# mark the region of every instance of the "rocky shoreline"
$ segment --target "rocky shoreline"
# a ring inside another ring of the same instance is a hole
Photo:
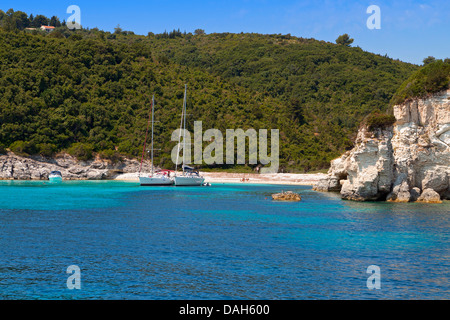
[[[22,157],[10,152],[6,155],[0,155],[0,180],[47,180],[48,176],[51,171],[61,171],[64,180],[117,180],[139,182],[139,175],[140,161],[132,159],[124,159],[120,162],[114,163],[110,161],[98,158],[90,161],[80,161],[73,157],[67,154],[60,154],[52,158],[46,158],[38,156],[26,157]],[[313,185],[325,177],[325,174],[291,174],[287,173],[271,174],[249,174],[217,172],[201,172],[207,182],[214,183],[237,183],[260,184],[306,185]],[[151,171],[151,161],[144,161],[142,168],[143,175]]]
[[[314,186],[314,190],[326,192],[332,191],[341,193],[342,199],[360,201],[380,201],[440,203],[444,200],[450,200],[450,90],[426,98],[409,101],[394,107],[394,114],[397,122],[392,126],[371,131],[365,126],[360,127],[354,148],[337,159],[333,160],[328,175]]]
[[[116,163],[98,158],[87,161],[80,161],[73,157],[67,154],[60,154],[52,158],[45,158],[40,156],[24,157],[18,156],[10,152],[6,155],[0,155],[0,180],[47,180],[48,176],[51,171],[61,171],[64,180],[98,180],[113,179],[122,174],[126,173],[139,172],[140,162],[136,160],[126,159]],[[144,161],[142,170],[149,172],[151,167],[150,162]]]

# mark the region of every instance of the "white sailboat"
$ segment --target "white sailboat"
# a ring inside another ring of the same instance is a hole
[[[151,115],[152,129],[152,135],[151,140],[152,138],[151,149],[151,174],[148,176],[141,176],[142,164],[144,157],[146,146],[148,131],[148,123],[147,125],[147,129],[143,152],[139,174],[140,186],[169,186],[173,185],[174,181],[170,176],[171,171],[167,170],[161,170],[154,172],[154,165],[153,167],[154,159],[154,95],[152,101]]]
[[[146,177],[146,176],[139,177],[141,187],[142,186],[169,186],[173,185],[174,181],[170,177],[170,172],[164,170],[162,171],[155,172],[150,175],[150,176]]]
[[[199,175],[199,172],[196,171],[192,168],[187,166],[183,166],[183,174],[179,176],[175,176],[174,181],[175,179],[175,185],[178,186],[203,186],[204,184],[205,178]]]
[[[186,161],[185,157],[186,151],[186,138],[185,134],[186,124],[186,112],[187,90],[187,85],[185,85],[184,101],[180,127],[180,131],[178,149],[177,157],[178,157],[179,153],[179,149],[181,137],[181,132],[183,132],[183,171],[182,175],[175,175],[174,182],[176,186],[202,186],[204,183],[204,177],[200,176],[199,172],[190,167],[185,165]],[[178,167],[178,160],[177,158],[176,171],[177,171]],[[182,127],[185,130],[181,131]]]

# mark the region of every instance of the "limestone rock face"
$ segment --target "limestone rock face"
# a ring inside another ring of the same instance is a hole
[[[341,194],[344,199],[351,200],[378,200],[384,197],[390,192],[393,175],[393,167],[392,146],[390,142],[392,136],[392,132],[388,130],[379,130],[372,134],[363,129],[359,133],[357,139],[357,146],[347,159],[347,178],[342,185]]]
[[[340,182],[347,179],[347,171],[348,163],[347,163],[350,152],[348,152],[339,158],[332,161],[328,176],[324,179],[319,180],[317,184],[313,186],[313,190],[322,192],[335,191],[340,191],[342,187]]]
[[[440,195],[435,191],[432,189],[425,189],[422,194],[417,200],[417,202],[432,203],[442,203]]]
[[[421,201],[418,199],[429,199],[432,190],[442,199],[450,199],[450,90],[426,98],[413,100],[394,107],[396,122],[393,126],[382,130],[378,129],[374,132],[369,132],[366,127],[361,127],[356,140],[354,149],[346,153],[338,159],[332,161],[328,176],[317,184],[314,189],[318,191],[340,191],[344,199],[361,201],[382,200],[400,202]],[[423,198],[420,195],[427,191]]]
[[[394,184],[393,189],[391,193],[387,196],[387,201],[396,202],[410,202],[410,201],[413,196],[410,191],[410,188],[408,183],[406,174],[399,174]],[[418,196],[414,193],[414,197],[418,198]],[[419,190],[419,195],[420,197],[420,188]],[[417,192],[417,190],[414,191]]]
[[[126,159],[117,163],[112,163],[106,160],[98,159],[87,161],[79,161],[66,153],[50,159],[36,156],[36,157],[27,158],[18,156],[10,152],[8,155],[0,155],[0,180],[47,180],[51,171],[61,171],[64,180],[95,180],[110,179],[119,173],[129,173],[138,172],[140,167],[140,161]],[[151,164],[145,160],[142,168],[143,172],[151,172]]]
[[[411,196],[410,201],[413,202],[417,201],[421,195],[421,190],[419,188],[415,187],[411,189],[410,194]]]

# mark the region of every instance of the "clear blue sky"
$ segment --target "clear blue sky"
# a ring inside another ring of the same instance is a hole
[[[280,33],[333,42],[340,34],[347,33],[355,39],[354,46],[359,46],[364,50],[389,56],[404,61],[421,64],[423,58],[430,55],[440,58],[450,57],[450,1],[446,0],[417,1],[413,0],[392,1],[380,0],[359,1],[293,0],[215,0],[121,0],[98,1],[94,0],[52,0],[40,1],[0,0],[0,9],[5,11],[11,8],[35,14],[56,15],[62,20],[70,16],[65,12],[69,5],[78,5],[81,9],[82,26],[92,28],[96,27],[106,31],[112,31],[119,23],[122,29],[145,35],[150,31],[159,33],[179,28],[183,31],[192,32],[199,27],[208,33],[217,32],[252,32],[268,34]],[[381,30],[369,30],[366,26],[366,22],[370,15],[365,12],[369,5],[378,5],[381,10]]]

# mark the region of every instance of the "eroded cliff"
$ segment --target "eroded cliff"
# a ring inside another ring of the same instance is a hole
[[[450,199],[450,89],[425,98],[408,101],[394,107],[395,124],[384,129],[379,128],[371,131],[366,126],[362,126],[358,133],[354,148],[339,158],[332,161],[328,176],[317,184],[314,189],[318,191],[339,191],[344,199],[361,201],[382,200],[401,202],[412,202],[417,201],[434,203],[439,202],[443,199]]]

